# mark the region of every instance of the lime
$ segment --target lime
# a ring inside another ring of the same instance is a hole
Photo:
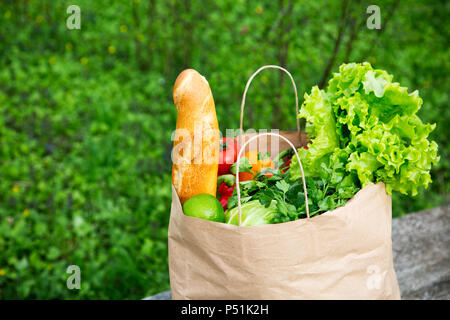
[[[222,206],[217,198],[209,194],[199,194],[190,198],[184,203],[183,207],[183,211],[185,215],[189,216],[203,219],[211,221],[221,222],[225,222],[225,218],[224,211]]]

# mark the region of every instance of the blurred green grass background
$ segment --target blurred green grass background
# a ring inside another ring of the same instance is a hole
[[[247,78],[259,67],[266,64],[283,65],[292,73],[301,96],[316,84],[324,84],[341,63],[368,61],[376,68],[384,69],[395,76],[395,80],[413,90],[418,89],[424,102],[420,115],[425,121],[438,123],[431,137],[439,143],[441,160],[432,173],[434,183],[416,198],[393,195],[393,215],[398,216],[449,202],[449,66],[450,57],[448,20],[450,6],[447,1],[306,1],[252,1],[248,0],[188,1],[113,1],[8,1],[0,0],[0,299],[117,299],[140,298],[169,289],[167,257],[167,228],[170,210],[171,134],[176,122],[176,110],[172,103],[172,87],[177,75],[186,67],[195,68],[207,78],[212,88],[221,129],[238,127],[240,100]],[[245,119],[247,127],[295,129],[294,100],[293,91],[286,76],[275,71],[264,71],[253,83],[248,95]],[[81,7],[81,30],[68,30],[66,9],[71,3]],[[68,290],[66,269],[71,263],[81,267],[81,290]],[[381,30],[368,30],[366,7],[376,3],[381,9]]]

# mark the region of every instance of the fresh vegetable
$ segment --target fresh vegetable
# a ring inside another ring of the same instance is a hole
[[[426,187],[431,182],[430,167],[439,160],[436,142],[426,139],[436,125],[422,123],[417,113],[422,103],[417,91],[408,93],[406,88],[392,82],[392,76],[381,70],[374,70],[369,63],[356,64],[343,64],[324,90],[313,87],[310,94],[306,96],[298,117],[307,119],[308,146],[298,150],[304,169],[308,195],[308,207],[312,216],[334,209],[343,205],[363,187],[372,182],[384,181],[387,192],[399,191],[405,194],[416,195],[419,187]],[[246,225],[269,223],[280,223],[307,217],[304,199],[304,192],[297,158],[287,151],[282,151],[269,166],[260,161],[268,158],[260,159],[256,151],[240,159],[240,176],[249,177],[240,183],[243,219]],[[236,191],[228,198],[226,218],[236,225],[237,205],[237,196]],[[271,176],[264,176],[264,170],[270,170]],[[256,215],[253,219],[245,220],[252,213]],[[230,169],[234,174],[236,164]],[[274,161],[280,169],[274,169]]]
[[[241,226],[252,226],[256,225],[269,224],[273,218],[276,212],[275,200],[268,207],[262,205],[259,201],[255,200],[242,204],[241,209]],[[236,207],[226,213],[226,223],[228,224],[239,225],[239,215],[238,208]]]
[[[341,65],[337,74],[336,72],[325,90],[313,87],[310,94],[306,94],[299,116],[308,120],[307,131],[310,141],[308,150],[300,149],[299,154],[307,177],[320,177],[322,167],[330,168],[334,161],[339,160],[342,164],[346,174],[355,174],[363,187],[372,182],[383,181],[389,194],[396,190],[404,194],[416,195],[420,187],[427,187],[431,181],[430,168],[439,160],[436,143],[427,139],[431,131],[435,128],[435,124],[424,124],[416,114],[423,103],[417,92],[408,93],[407,89],[392,81],[393,76],[382,70],[373,69],[369,63],[352,63]],[[297,159],[293,158],[290,172],[294,181],[301,177]]]
[[[185,215],[189,216],[217,222],[225,222],[224,210],[223,210],[222,206],[217,198],[209,194],[198,194],[188,199],[183,205],[183,211]]]
[[[281,151],[276,158],[275,157],[274,164],[282,171],[283,175],[290,167],[291,161],[292,156],[294,156],[294,151],[291,149],[287,149],[282,151]]]
[[[223,137],[220,143],[219,162],[218,175],[230,174],[230,167],[236,162],[238,154],[240,148],[238,143],[235,138],[229,138]]]
[[[288,170],[285,175],[279,170],[275,170],[274,175],[270,178],[261,176],[253,180],[247,181],[240,183],[242,203],[258,200],[263,205],[267,207],[275,204],[276,212],[266,223],[278,223],[291,221],[306,217],[306,210],[304,198],[304,191],[301,179],[293,181]],[[337,157],[327,165],[324,165],[319,168],[319,177],[314,178],[310,177],[306,178],[310,216],[314,216],[334,209],[345,204],[360,189],[357,176],[353,173],[348,174],[345,170],[343,160]],[[236,191],[228,200],[228,205],[229,211],[234,209],[237,205]]]
[[[224,184],[229,187],[233,186],[235,183],[236,178],[235,175],[231,174],[225,174],[227,175],[222,175],[217,178],[217,189],[220,190],[220,186],[223,184]],[[219,193],[220,195],[220,192]]]
[[[263,154],[259,152],[255,151],[249,151],[240,159],[239,168],[239,181],[246,181],[254,179],[257,175],[261,174],[269,177],[273,175],[272,170],[270,170],[274,167],[274,163],[271,159],[268,153]],[[230,171],[234,174],[236,174],[236,163],[234,163]]]
[[[222,175],[218,177],[217,182],[218,186],[217,187],[218,192],[217,193],[218,198],[224,210],[227,210],[227,205],[229,197],[232,196],[234,190],[236,185],[235,182],[236,178],[234,175],[230,174],[225,174],[227,175]]]
[[[227,205],[229,197],[231,197],[235,188],[236,184],[233,183],[231,186],[229,186],[224,182],[222,182],[219,187],[218,190],[219,197],[219,201],[221,204],[224,210],[227,210]]]

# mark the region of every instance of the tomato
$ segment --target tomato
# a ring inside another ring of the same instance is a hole
[[[220,197],[219,201],[222,206],[224,211],[228,210],[227,209],[228,201],[228,199],[230,196],[225,195]]]
[[[234,190],[236,186],[236,184],[229,186],[224,182],[222,182],[219,187],[218,192],[221,196],[230,196],[232,195]]]
[[[218,175],[230,174],[230,167],[236,162],[238,154],[240,147],[235,138],[223,138],[220,144],[219,159]]]
[[[248,172],[240,172],[239,175],[239,181],[245,181],[252,180],[254,177],[254,175]]]
[[[288,159],[284,165],[283,163],[283,165],[280,169],[282,170],[282,174],[285,174],[288,169],[290,169],[291,161],[291,159],[289,159],[289,161]]]
[[[251,168],[252,173],[246,172],[240,172],[239,175],[239,180],[242,181],[252,180],[263,168],[271,168],[275,167],[273,161],[269,157],[262,159],[263,155],[263,154],[256,151],[250,151],[245,154],[245,155],[249,160],[252,166],[252,170]],[[268,172],[263,174],[269,178],[274,175],[270,172]]]
[[[229,186],[224,182],[222,182],[219,187],[218,190],[218,192],[220,196],[219,201],[221,204],[225,212],[227,210],[228,198],[233,195],[233,192],[236,186],[236,184],[231,185],[233,186]]]

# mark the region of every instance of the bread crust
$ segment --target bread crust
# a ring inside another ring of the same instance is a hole
[[[176,79],[173,91],[173,98],[177,111],[177,119],[172,158],[173,162],[172,173],[172,182],[182,204],[188,199],[196,194],[207,193],[216,196],[220,135],[213,96],[209,84],[206,79],[193,69],[186,69]]]

